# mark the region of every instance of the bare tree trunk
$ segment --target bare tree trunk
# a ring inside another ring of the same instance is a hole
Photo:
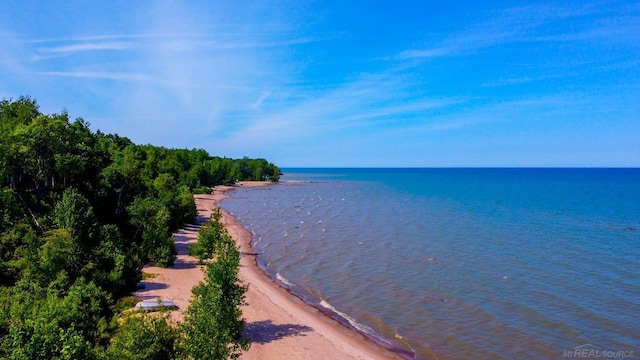
[[[39,233],[42,235],[44,233],[43,229],[37,220],[37,219],[34,214],[28,206],[21,195],[16,191],[16,193],[22,203],[24,207],[28,212],[32,218],[37,227],[40,231]]]

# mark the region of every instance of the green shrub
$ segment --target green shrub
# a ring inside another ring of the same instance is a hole
[[[211,187],[207,186],[199,186],[201,187],[194,188],[193,193],[196,194],[210,194],[214,191],[213,190]]]
[[[124,359],[147,360],[171,360],[180,358],[180,335],[179,330],[172,325],[167,314],[155,314],[151,315],[141,312],[137,312],[129,315],[123,319],[106,352],[106,358],[116,360]]]
[[[172,266],[177,258],[177,249],[173,237],[168,237],[161,243],[151,251],[151,256],[155,261],[156,265],[163,267],[168,267]]]
[[[118,314],[125,310],[133,308],[137,303],[141,301],[138,297],[132,296],[125,296],[117,301],[113,308],[115,314]]]

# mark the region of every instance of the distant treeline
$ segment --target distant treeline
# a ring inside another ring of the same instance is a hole
[[[176,258],[176,249],[171,234],[183,224],[195,221],[196,213],[193,193],[210,191],[211,186],[245,180],[279,180],[280,169],[264,159],[233,159],[211,156],[204,150],[169,149],[150,145],[137,145],[125,137],[92,131],[82,118],[71,122],[66,112],[48,115],[41,113],[35,99],[22,98],[0,102],[0,359],[86,359],[106,356],[112,337],[118,329],[117,317],[124,306],[119,300],[136,289],[144,262],[153,261],[162,266],[171,266]]]

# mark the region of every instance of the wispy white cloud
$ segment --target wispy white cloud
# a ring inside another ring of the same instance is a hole
[[[487,14],[485,19],[470,25],[459,32],[450,35],[448,34],[441,38],[435,37],[431,44],[420,48],[407,49],[397,54],[395,58],[399,60],[405,60],[409,59],[424,60],[448,56],[455,56],[466,55],[474,52],[480,49],[515,40],[525,29],[535,25],[531,23],[531,19],[524,19],[530,17],[531,9],[513,8],[507,10],[503,10],[495,14]]]
[[[597,2],[587,2],[579,4],[528,5],[502,9],[487,13],[481,20],[476,20],[460,32],[445,36],[443,39],[425,40],[432,44],[402,51],[395,56],[395,60],[425,60],[449,56],[460,56],[472,54],[482,49],[508,43],[545,42],[549,41],[564,42],[601,40],[605,41],[620,42],[639,41],[636,35],[640,30],[640,22],[637,15],[602,14],[595,16],[601,11],[600,6]],[[595,21],[590,17],[590,22],[581,19],[588,14],[601,20]],[[572,27],[562,26],[557,26],[558,22],[571,23]]]
[[[575,128],[581,128],[579,119],[586,123],[598,123],[602,121],[601,116],[606,113],[615,112],[620,114],[620,119],[625,121],[629,120],[628,115],[634,111],[624,106],[638,89],[629,89],[630,94],[622,98],[617,99],[609,97],[594,96],[584,92],[557,92],[545,94],[522,96],[511,99],[505,99],[494,102],[481,102],[456,111],[431,117],[428,122],[413,125],[397,130],[407,134],[425,134],[448,131],[466,131],[476,129],[496,129],[496,135],[512,134],[516,138],[524,133],[540,131],[566,137],[572,136],[570,132],[564,133],[558,132],[558,129]],[[488,130],[489,135],[494,131]]]
[[[541,78],[535,78],[528,76],[517,78],[502,78],[485,83],[480,85],[483,87],[494,87],[512,85],[529,83],[537,80],[541,80]]]
[[[66,72],[62,71],[50,71],[48,72],[38,72],[33,74],[48,76],[65,77],[78,78],[97,79],[101,79],[123,81],[144,81],[146,82],[154,80],[151,76],[144,74],[114,72],[83,71],[70,71]]]
[[[71,45],[57,46],[56,47],[41,49],[44,51],[55,53],[72,53],[82,51],[100,51],[107,50],[111,51],[118,50],[125,50],[133,48],[133,43],[129,42],[98,42],[96,43],[84,43]]]
[[[267,148],[274,143],[294,143],[305,149],[328,146],[327,139],[337,140],[347,134],[353,141],[357,138],[376,138],[381,134],[392,133],[395,128],[409,126],[416,122],[420,123],[431,114],[438,112],[465,101],[461,98],[432,99],[427,97],[411,98],[404,87],[412,85],[408,79],[391,73],[382,72],[377,74],[363,74],[357,78],[327,91],[300,99],[296,99],[290,106],[279,107],[274,111],[253,114],[252,120],[245,125],[212,140],[221,147],[229,147],[240,142],[247,151]]]
[[[15,74],[22,74],[26,72],[26,69],[23,63],[22,59],[26,56],[27,52],[22,43],[14,35],[0,29],[0,55],[0,64],[8,73]]]
[[[31,50],[32,54],[29,58],[34,61],[45,61],[82,52],[86,53],[95,52],[120,52],[153,51],[157,53],[176,52],[196,52],[200,54],[216,51],[247,51],[255,49],[284,48],[318,41],[322,39],[306,36],[291,36],[283,38],[277,33],[266,33],[266,38],[258,39],[253,35],[245,31],[229,31],[226,26],[222,31],[215,31],[215,26],[207,25],[206,27],[194,28],[198,31],[182,31],[178,29],[174,31],[165,27],[158,31],[148,30],[137,33],[121,34],[116,33],[99,35],[70,37],[57,37],[33,39],[13,39],[24,45],[37,44],[41,46]]]
[[[262,109],[261,108],[263,103],[268,99],[271,94],[271,92],[269,91],[264,91],[261,96],[257,100],[251,107],[256,110]]]
[[[192,138],[193,146],[204,146],[208,134],[226,134],[249,125],[254,117],[279,100],[285,91],[282,84],[293,80],[288,74],[288,63],[279,61],[281,51],[285,56],[288,47],[314,41],[310,37],[294,34],[265,31],[248,31],[241,26],[225,26],[222,31],[205,15],[193,14],[193,7],[175,5],[169,8],[159,5],[144,22],[145,26],[138,30],[142,33],[156,35],[126,39],[136,44],[129,50],[136,55],[123,63],[123,69],[135,74],[142,72],[147,76],[135,76],[126,88],[114,100],[124,117],[135,118],[140,128],[149,127],[155,129],[136,135],[148,141],[165,142],[184,142],[187,136]],[[199,129],[194,135],[192,129]]]
[[[523,41],[547,42],[579,42],[594,41],[605,42],[610,44],[623,43],[636,43],[640,42],[639,37],[635,35],[640,33],[640,16],[629,16],[627,17],[612,19],[604,19],[603,21],[597,22],[577,31],[570,32],[566,32],[544,35],[536,35],[525,38]]]
[[[403,60],[406,59],[428,59],[441,57],[451,55],[457,51],[457,47],[450,46],[452,47],[444,47],[436,48],[421,50],[405,50],[399,53],[395,58]]]

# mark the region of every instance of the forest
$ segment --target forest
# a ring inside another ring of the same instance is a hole
[[[66,111],[54,114],[42,114],[35,99],[21,97],[16,100],[1,100],[0,109],[0,359],[177,359],[200,358],[207,348],[200,345],[196,336],[202,329],[197,326],[210,320],[189,316],[193,321],[181,327],[173,326],[165,316],[142,315],[123,319],[122,314],[136,303],[130,296],[141,279],[143,265],[149,261],[161,266],[172,266],[177,253],[171,234],[184,224],[195,222],[196,212],[193,193],[211,192],[211,186],[245,180],[265,180],[278,181],[281,169],[263,159],[234,159],[209,155],[204,149],[170,149],[158,146],[136,144],[125,137],[90,130],[90,125],[81,118],[71,121]],[[236,266],[234,248],[227,241],[217,245],[226,260],[207,265],[207,282],[193,292],[196,297],[210,299],[211,293],[230,285],[234,306],[241,304],[242,292],[232,271],[215,268]],[[246,339],[240,339],[239,314],[232,309],[233,317],[221,320],[236,328],[222,349],[245,348]],[[206,358],[237,357],[238,352],[212,351]],[[222,280],[229,284],[215,285],[216,274],[228,274]],[[218,294],[218,302],[226,296]]]

